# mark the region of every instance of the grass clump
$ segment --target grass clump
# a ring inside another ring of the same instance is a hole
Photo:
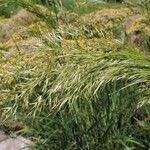
[[[119,16],[120,20],[113,22],[111,28],[104,25],[107,21],[114,18],[107,13],[106,17],[98,29],[98,30],[91,29],[85,30],[86,24],[94,24],[87,21],[88,15],[83,16],[75,22],[71,21],[68,14],[69,25],[65,21],[60,25],[56,17],[52,12],[54,24],[52,24],[44,13],[33,8],[44,8],[41,6],[25,3],[23,7],[40,17],[44,23],[43,30],[34,28],[34,25],[29,26],[30,32],[34,38],[43,42],[43,46],[26,51],[20,48],[16,53],[9,55],[1,50],[0,55],[1,61],[0,76],[0,105],[0,118],[1,122],[0,127],[7,132],[15,132],[31,138],[35,143],[35,149],[74,149],[91,150],[104,149],[108,150],[117,149],[135,149],[144,150],[150,147],[149,142],[150,138],[149,134],[150,128],[150,122],[149,118],[150,112],[149,108],[150,90],[150,61],[149,54],[141,51],[125,42],[123,42],[116,34],[116,24],[118,25],[127,17],[125,13],[121,13],[120,10],[110,10],[108,11],[119,12]],[[99,34],[102,28],[105,34]],[[99,20],[99,15],[97,15],[95,20]],[[92,18],[94,13],[88,14]],[[20,125],[16,130],[16,123]],[[104,10],[98,12],[94,14],[98,14]],[[83,23],[82,18],[86,18]],[[123,31],[124,29],[121,25]]]

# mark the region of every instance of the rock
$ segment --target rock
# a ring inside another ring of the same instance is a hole
[[[0,23],[0,42],[5,42],[9,40],[15,32],[16,33],[21,33],[27,30],[26,29],[24,26],[25,25],[30,24],[35,21],[36,18],[35,15],[23,9],[24,10],[21,10],[15,15],[8,19],[1,20]]]
[[[140,14],[136,14],[138,15],[129,16],[131,17],[127,18],[125,23],[126,29],[127,42],[128,42],[132,45],[136,47],[146,51],[150,51],[149,42],[150,44],[150,25],[147,24],[146,21],[147,23],[147,18],[144,16]]]
[[[8,136],[6,134],[5,135],[3,131],[0,131],[0,141],[2,141],[8,138]]]
[[[20,137],[12,138],[4,133],[3,131],[0,131],[0,150],[19,150],[23,149],[25,150],[29,150],[32,145],[33,147],[33,144],[30,140],[23,137]]]
[[[142,30],[143,27],[145,27],[145,23],[144,22],[146,19],[143,15],[139,14],[135,15],[134,15],[127,18],[125,22],[126,29],[126,33],[128,34],[138,31]]]
[[[21,10],[15,15],[11,17],[11,20],[15,22],[21,24],[19,23],[24,24],[30,24],[37,19],[35,15],[34,14],[29,12],[24,9]]]
[[[124,29],[124,23],[126,18],[132,14],[131,10],[127,8],[122,8],[118,9],[104,9],[97,11],[94,12],[90,14],[85,15],[81,18],[84,20],[85,24],[85,31],[89,31],[87,32],[94,34],[91,36],[97,36],[97,34],[98,32],[100,36],[105,36],[114,38],[119,39],[121,39],[122,33],[122,32]]]

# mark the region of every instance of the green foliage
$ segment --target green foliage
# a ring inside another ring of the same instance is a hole
[[[3,4],[0,0],[0,16],[10,17],[12,15],[17,11],[18,7],[17,8],[16,4],[8,5],[10,4]],[[2,3],[2,4],[1,5],[1,3]]]
[[[135,149],[143,150],[149,148],[150,135],[148,134],[150,130],[150,122],[149,118],[150,112],[149,106],[150,90],[150,57],[143,52],[139,52],[138,49],[124,43],[115,36],[110,36],[111,30],[115,29],[119,22],[113,24],[110,29],[106,27],[104,30],[105,36],[97,36],[100,30],[93,30],[88,30],[88,33],[83,30],[84,25],[80,21],[64,22],[64,27],[59,26],[59,13],[66,11],[63,7],[70,11],[71,9],[68,3],[62,5],[59,3],[53,5],[53,8],[49,7],[40,7],[32,1],[14,1],[20,6],[37,15],[44,22],[49,26],[47,33],[36,30],[29,31],[37,38],[37,45],[39,38],[43,43],[44,47],[26,51],[18,48],[18,52],[9,56],[7,53],[0,52],[0,61],[1,65],[0,72],[0,118],[0,127],[11,129],[15,123],[21,122],[24,126],[16,133],[30,137],[36,144],[35,149],[71,149],[76,150],[80,149],[84,150],[99,149],[109,150],[116,149]],[[76,5],[81,13],[80,1]],[[119,10],[119,19],[122,20],[122,15]],[[66,20],[69,20],[70,15],[66,15]],[[53,10],[54,14],[48,10]],[[33,40],[29,38],[31,44]],[[90,34],[93,36],[88,36]]]
[[[13,75],[11,79],[3,76],[1,77],[4,84],[1,84],[2,92],[6,97],[1,104],[1,110],[4,121],[3,123],[7,122],[7,119],[14,118],[14,121],[22,121],[27,127],[31,127],[27,130],[22,130],[23,133],[36,138],[37,148],[40,149],[46,148],[57,149],[61,148],[64,149],[96,149],[100,147],[104,149],[111,149],[115,147],[118,149],[130,148],[135,147],[141,149],[148,147],[149,136],[145,134],[149,130],[148,121],[146,121],[149,112],[144,108],[148,103],[149,98],[150,68],[149,69],[150,63],[149,58],[142,53],[134,51],[129,47],[123,47],[120,52],[101,53],[101,51],[88,53],[80,50],[76,51],[72,50],[68,55],[61,55],[61,48],[56,54],[56,49],[53,53],[45,52],[41,52],[32,58],[29,58],[22,53],[18,55],[19,58],[21,54],[21,64],[17,63],[15,67],[12,71]],[[142,128],[142,132],[138,132],[139,128]],[[24,68],[24,62],[27,66]],[[15,60],[16,57],[9,61]],[[144,124],[142,127],[140,123]]]

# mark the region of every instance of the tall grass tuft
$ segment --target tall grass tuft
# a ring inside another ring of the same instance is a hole
[[[23,0],[18,2],[18,4],[40,17],[50,26],[55,29],[49,33],[40,36],[40,38],[47,37],[44,40],[45,48],[29,52],[20,51],[14,56],[9,57],[1,56],[2,60],[0,72],[0,95],[2,99],[0,102],[0,127],[6,130],[13,128],[13,124],[21,122],[23,125],[17,133],[30,137],[35,143],[35,149],[57,149],[92,150],[102,149],[106,150],[119,149],[135,149],[144,150],[149,148],[150,134],[149,136],[150,126],[150,122],[149,118],[150,112],[149,108],[150,102],[150,60],[149,56],[128,45],[116,46],[112,51],[106,52],[103,44],[93,46],[91,51],[86,47],[82,47],[77,43],[75,47],[65,44],[66,39],[61,35],[58,36],[57,19],[52,23],[47,16],[38,10],[38,6]],[[71,42],[81,42],[80,39],[69,41]]]
[[[62,55],[61,53],[53,54],[46,54],[42,64],[39,62],[38,68],[28,69],[18,72],[17,79],[10,90],[6,99],[1,106],[5,123],[9,117],[8,113],[18,121],[22,121],[30,130],[23,130],[24,134],[34,137],[39,149],[47,148],[54,149],[96,149],[100,148],[105,149],[122,149],[135,147],[138,149],[145,149],[149,147],[149,135],[147,134],[149,130],[149,122],[148,118],[149,114],[149,109],[148,111],[150,92],[149,94],[150,74],[150,64],[149,57],[147,57],[142,53],[134,51],[129,47],[124,47],[124,51],[105,53],[97,52],[85,53],[80,51],[72,53],[68,55]]]

